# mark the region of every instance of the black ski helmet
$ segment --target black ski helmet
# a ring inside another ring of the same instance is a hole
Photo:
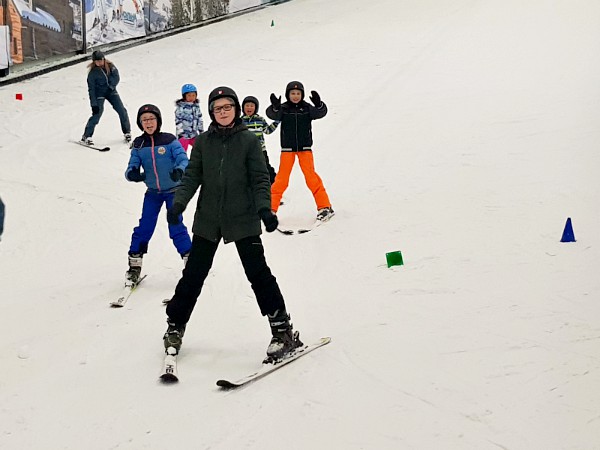
[[[141,120],[141,115],[145,113],[151,113],[156,116],[157,120],[157,131],[161,131],[160,130],[162,123],[162,116],[160,111],[158,107],[152,104],[145,104],[139,108],[137,115],[137,124],[140,129],[144,131]]]
[[[222,86],[216,88],[210,92],[208,100],[209,108],[209,114],[212,120],[215,121],[213,110],[213,102],[221,98],[230,98],[234,101],[236,113],[235,114],[235,118],[240,117],[241,113],[241,109],[239,101],[237,96],[234,90],[228,87]]]
[[[298,81],[290,81],[286,87],[285,96],[288,101],[290,100],[289,95],[290,91],[295,89],[300,90],[302,94],[301,99],[302,100],[304,100],[305,94],[305,92],[304,87],[302,83]]]
[[[105,58],[105,56],[103,52],[99,50],[95,50],[92,54],[92,59],[93,61],[97,61],[104,60]]]
[[[245,97],[242,103],[242,107],[247,103],[253,103],[255,106],[255,114],[258,113],[259,106],[259,102],[257,98],[253,96],[248,96],[246,97]]]

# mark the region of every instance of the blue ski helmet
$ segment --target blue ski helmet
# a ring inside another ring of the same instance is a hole
[[[197,88],[192,84],[184,84],[181,89],[182,96],[185,96],[185,94],[190,93],[192,92],[197,93]]]

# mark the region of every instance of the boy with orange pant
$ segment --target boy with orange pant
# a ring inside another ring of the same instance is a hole
[[[323,118],[327,113],[327,108],[316,91],[311,91],[310,99],[314,106],[304,101],[304,86],[299,81],[293,81],[287,84],[285,96],[287,101],[282,104],[281,97],[276,97],[274,93],[270,95],[271,105],[267,109],[266,113],[269,118],[281,122],[281,132],[280,136],[282,149],[278,172],[271,190],[271,209],[276,213],[282,197],[289,184],[290,175],[297,156],[307,185],[314,197],[317,207],[317,221],[328,221],[334,214],[331,204],[321,178],[315,171],[312,150],[312,120]]]

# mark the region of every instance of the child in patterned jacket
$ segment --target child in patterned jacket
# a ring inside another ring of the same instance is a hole
[[[176,131],[177,137],[186,152],[189,146],[193,147],[196,137],[204,131],[202,114],[197,96],[197,88],[192,84],[184,84],[181,89],[182,97],[175,102],[176,106],[175,113]]]
[[[249,96],[243,99],[242,107],[243,113],[242,120],[249,130],[251,131],[259,138],[269,174],[271,184],[273,184],[276,176],[276,173],[274,169],[270,164],[265,143],[264,134],[270,134],[275,131],[279,124],[279,121],[275,121],[269,125],[263,117],[258,114],[259,101],[253,96]]]

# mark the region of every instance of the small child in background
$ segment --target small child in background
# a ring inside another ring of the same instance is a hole
[[[259,101],[253,96],[249,96],[244,98],[242,106],[243,112],[242,120],[249,130],[253,132],[260,139],[261,146],[266,163],[270,178],[270,183],[273,184],[275,180],[276,174],[275,170],[270,164],[265,143],[264,134],[271,134],[278,126],[280,122],[276,120],[270,126],[263,117],[258,114]]]
[[[193,147],[196,137],[204,131],[202,114],[197,96],[197,88],[192,84],[184,84],[181,89],[182,97],[175,102],[176,106],[175,113],[176,131],[177,137],[183,148],[187,152],[189,146]]]

